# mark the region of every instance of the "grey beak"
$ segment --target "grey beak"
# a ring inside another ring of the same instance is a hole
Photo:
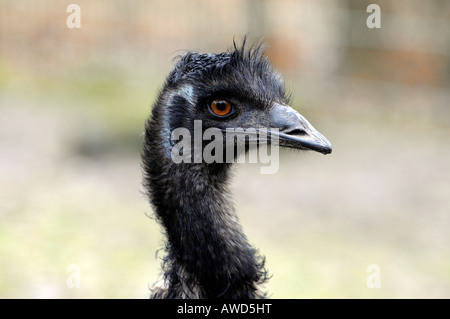
[[[275,103],[272,108],[270,113],[271,127],[279,129],[279,145],[281,146],[299,149],[316,151],[324,154],[328,154],[332,152],[332,147],[330,142],[320,133],[299,113],[289,106],[282,105]]]

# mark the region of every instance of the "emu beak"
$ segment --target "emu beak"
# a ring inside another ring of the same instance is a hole
[[[289,106],[286,106],[275,103],[272,108],[270,114],[271,128],[279,128],[279,145],[281,146],[299,149],[316,151],[324,154],[328,154],[332,152],[332,147],[330,142],[320,133],[299,113]]]

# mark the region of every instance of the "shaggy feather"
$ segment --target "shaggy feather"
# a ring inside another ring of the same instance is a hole
[[[168,78],[153,108],[151,117],[146,121],[144,146],[142,156],[145,186],[157,219],[163,227],[167,238],[166,255],[163,260],[164,279],[152,289],[151,298],[260,298],[266,296],[258,289],[267,279],[267,272],[264,267],[264,260],[249,243],[242,230],[230,199],[228,184],[231,165],[226,163],[185,163],[175,164],[170,157],[172,142],[170,136],[173,129],[183,127],[193,131],[193,120],[202,119],[204,128],[215,127],[222,129],[229,127],[268,127],[268,111],[274,102],[286,104],[288,100],[281,77],[273,71],[260,46],[245,48],[245,41],[241,47],[234,46],[232,50],[218,54],[189,52],[180,58]],[[225,120],[212,119],[205,107],[210,100],[217,97],[229,99],[240,106],[236,115]]]

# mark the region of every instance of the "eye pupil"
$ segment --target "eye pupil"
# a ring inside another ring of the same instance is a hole
[[[231,113],[232,109],[231,103],[225,100],[213,100],[210,105],[210,109],[215,115],[220,116],[225,116]]]
[[[227,105],[225,101],[221,101],[216,103],[216,108],[220,110],[221,111],[225,110],[227,106]]]

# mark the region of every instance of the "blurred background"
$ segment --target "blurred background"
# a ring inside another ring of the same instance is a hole
[[[326,156],[314,153],[282,152],[278,174],[261,176],[258,164],[238,164],[232,188],[239,217],[250,240],[266,257],[268,269],[273,276],[264,289],[274,298],[450,298],[450,2],[446,0],[370,0],[278,0],[112,1],[0,0],[0,298],[148,298],[150,286],[160,277],[160,261],[155,252],[163,246],[163,236],[141,187],[140,153],[144,121],[148,117],[153,102],[177,56],[188,50],[223,52],[248,33],[252,43],[264,39],[268,46],[267,54],[293,93],[293,106],[333,143],[333,154]],[[381,29],[368,29],[366,7],[373,2],[381,7]],[[81,7],[81,28],[68,29],[66,8],[73,2]],[[369,288],[367,267],[372,264],[380,265],[380,288]],[[80,288],[68,284],[78,273]]]

